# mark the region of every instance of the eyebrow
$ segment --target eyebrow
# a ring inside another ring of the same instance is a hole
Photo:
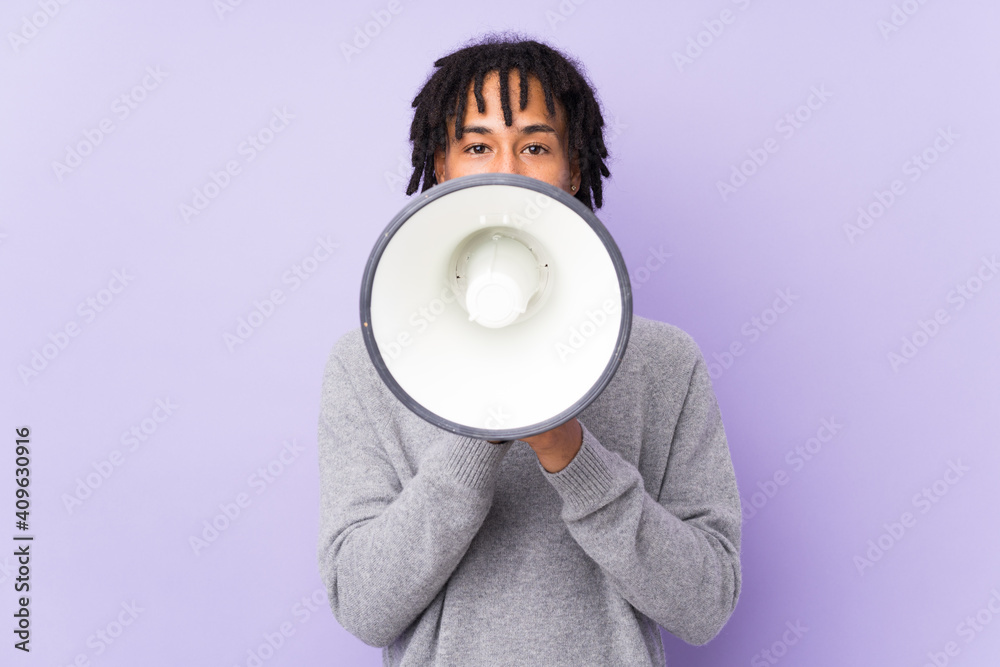
[[[525,126],[519,130],[521,134],[525,134],[548,133],[557,134],[556,130],[548,124],[541,123]],[[462,134],[471,133],[489,135],[494,133],[490,128],[483,126],[463,126],[462,130]]]

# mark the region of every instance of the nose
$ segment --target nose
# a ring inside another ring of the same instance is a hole
[[[512,149],[506,147],[500,149],[494,160],[491,161],[492,173],[501,173],[520,174],[521,163],[516,158]]]

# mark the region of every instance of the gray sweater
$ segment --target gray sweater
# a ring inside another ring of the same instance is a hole
[[[383,665],[529,665],[533,666],[666,665],[658,625],[687,642],[702,645],[718,633],[734,609],[740,591],[740,501],[721,416],[702,355],[691,337],[677,327],[636,316],[621,367],[602,395],[578,416],[584,435],[582,448],[565,469],[549,474],[525,442],[498,444],[455,435],[424,422],[397,400],[380,379],[369,358],[358,328],[336,342],[326,369],[319,422],[320,507],[319,565],[334,615],[345,628],[367,644],[383,647]]]

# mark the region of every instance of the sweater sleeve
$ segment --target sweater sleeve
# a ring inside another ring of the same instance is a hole
[[[454,436],[442,431],[440,441],[428,442],[416,474],[403,485],[387,452],[386,427],[388,409],[383,400],[358,392],[343,364],[333,354],[327,367],[323,390],[318,439],[321,494],[318,565],[336,618],[347,630],[371,646],[388,646],[413,622],[441,590],[468,549],[491,505],[498,467],[511,444],[494,445],[482,440]]]
[[[740,500],[721,416],[703,359],[699,356],[693,367],[688,389],[670,444],[670,451],[658,499],[646,492],[639,469],[602,445],[584,424],[584,441],[576,457],[559,473],[544,473],[563,499],[562,517],[574,539],[609,577],[629,604],[687,643],[702,645],[717,635],[735,608],[741,585],[739,554],[741,525]],[[666,446],[661,442],[645,441],[643,447]]]

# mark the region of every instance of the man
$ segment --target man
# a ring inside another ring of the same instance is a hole
[[[322,492],[319,562],[335,616],[344,627],[370,645],[382,646],[385,665],[665,665],[658,625],[689,643],[702,644],[713,638],[732,614],[740,591],[740,505],[729,450],[705,363],[693,339],[676,327],[635,316],[628,347],[616,375],[600,397],[576,418],[550,431],[518,441],[496,443],[453,435],[421,420],[398,401],[379,378],[356,329],[335,345],[325,375],[319,429]],[[569,192],[589,206],[602,204],[601,178],[610,175],[604,163],[603,121],[594,92],[571,60],[543,44],[492,37],[435,62],[437,69],[416,97],[412,132],[414,173],[407,194],[467,174],[501,172],[534,177]]]

